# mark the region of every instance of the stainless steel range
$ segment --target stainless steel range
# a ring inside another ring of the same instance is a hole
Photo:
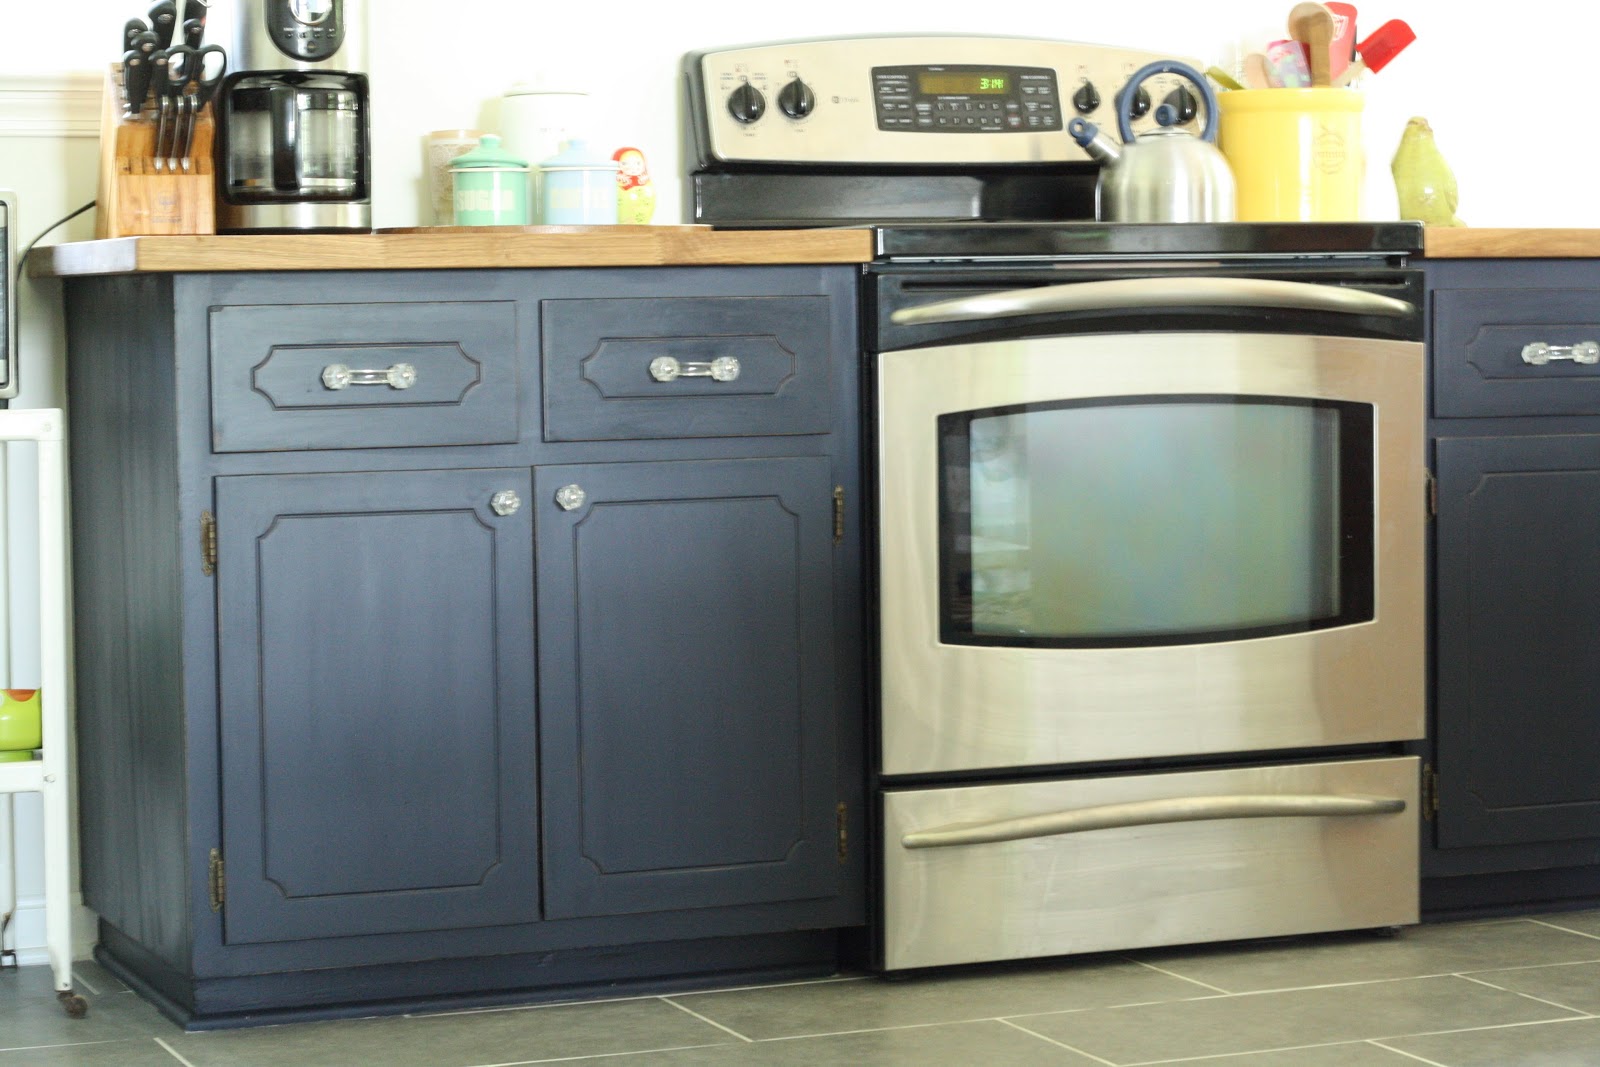
[[[874,486],[877,700],[874,735],[880,898],[876,962],[888,969],[1416,922],[1418,764],[1403,748],[1423,732],[1424,411],[1419,227],[1411,224],[1104,225],[1093,222],[1094,168],[1058,130],[999,123],[939,127],[938,103],[982,102],[985,84],[1025,88],[1024,73],[1068,105],[1120,87],[1092,46],[918,37],[778,45],[688,56],[691,218],[738,226],[875,222],[879,256],[863,275],[864,387],[871,393],[867,484]],[[858,108],[851,136],[824,134],[825,100]],[[910,96],[912,125],[884,105]]]

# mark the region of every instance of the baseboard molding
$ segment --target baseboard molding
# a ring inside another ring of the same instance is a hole
[[[45,918],[45,901],[43,897],[24,897],[18,899],[16,911],[6,933],[7,944],[15,946],[16,959],[19,966],[44,965],[49,963],[46,947]],[[98,921],[97,915],[82,905],[81,898],[75,897],[73,903],[73,960],[92,959]]]
[[[99,130],[103,77],[88,73],[28,76],[0,75],[0,137],[98,137]]]

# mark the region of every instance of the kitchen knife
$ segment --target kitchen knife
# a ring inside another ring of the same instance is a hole
[[[148,30],[148,26],[143,20],[135,18],[126,21],[123,34],[122,52],[133,48],[136,36]]]
[[[169,98],[165,90],[168,73],[169,57],[167,51],[157,51],[151,55],[148,65],[149,70],[148,77],[154,88],[157,112],[156,117],[156,132],[152,141],[151,154],[154,169],[161,170],[165,162],[159,153],[164,140],[169,118]]]
[[[138,118],[142,111],[143,103],[148,93],[150,81],[150,66],[148,58],[143,52],[131,49],[123,54],[122,65],[124,95],[128,113],[131,117]]]
[[[206,20],[208,12],[209,4],[206,0],[185,0],[182,15],[182,22],[198,20],[203,24]]]
[[[164,50],[169,47],[178,28],[176,4],[175,0],[161,0],[149,10],[149,19],[152,29],[156,33],[158,48]]]
[[[182,28],[181,43],[187,47],[196,49],[200,48],[204,30],[204,20],[191,19],[183,22]]]

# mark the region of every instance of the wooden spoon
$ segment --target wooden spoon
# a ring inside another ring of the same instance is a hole
[[[1266,58],[1262,53],[1248,53],[1243,60],[1242,74],[1246,86],[1251,89],[1265,89],[1273,87]]]
[[[1332,13],[1320,3],[1306,2],[1297,4],[1291,9],[1288,19],[1288,30],[1291,37],[1302,44],[1306,53],[1313,87],[1329,87],[1331,83],[1331,46],[1334,34]]]

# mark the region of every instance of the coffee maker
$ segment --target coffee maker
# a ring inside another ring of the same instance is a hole
[[[365,0],[235,0],[212,5],[210,22],[231,23],[230,73],[218,91],[215,161],[218,232],[368,231],[371,227],[370,128]]]

